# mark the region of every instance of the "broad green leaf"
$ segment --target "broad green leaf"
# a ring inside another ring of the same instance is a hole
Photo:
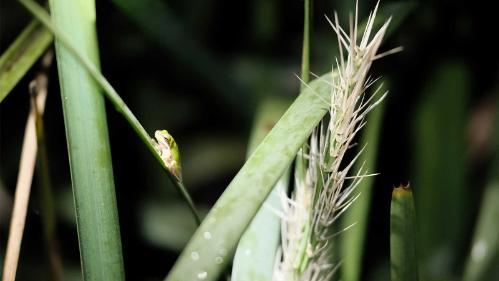
[[[116,201],[112,164],[103,95],[100,94],[101,89],[92,77],[61,41],[56,39],[56,53],[69,156],[77,222],[78,235],[83,276],[84,280],[125,280],[118,215]],[[69,38],[77,47],[80,52],[89,58],[92,63],[99,66],[99,55],[97,37],[95,26],[95,4],[93,0],[72,1],[60,0],[50,0],[50,8],[54,22]]]
[[[279,196],[279,192],[286,192],[289,180],[289,171],[286,171],[276,184],[249,226],[244,233],[239,242],[235,255],[232,270],[231,280],[236,281],[251,281],[255,280],[266,281],[271,281],[273,272],[276,255],[280,240],[280,218],[277,213],[282,209],[282,204]],[[289,106],[290,102],[281,99],[274,98],[270,99],[265,99],[261,104],[256,116],[253,129],[250,140],[248,155],[252,152],[263,139]]]
[[[330,88],[326,82],[319,79],[312,82],[294,102],[279,121],[252,154],[209,213],[184,250],[166,279],[170,281],[191,280],[216,280],[225,267],[232,258],[238,241],[243,233],[278,180],[292,161],[300,147],[311,133],[314,128],[328,111]],[[332,74],[328,74],[321,79],[329,79]]]

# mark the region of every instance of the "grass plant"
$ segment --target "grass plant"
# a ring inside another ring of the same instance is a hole
[[[489,86],[494,67],[485,70],[469,64],[460,49],[441,60],[438,47],[429,52],[422,41],[447,40],[447,24],[458,27],[453,38],[466,50],[480,23],[460,12],[449,22],[439,19],[431,1],[419,4],[417,17],[408,16],[416,6],[413,2],[378,3],[362,22],[367,9],[357,2],[349,19],[340,19],[337,14],[317,21],[317,11],[332,8],[328,2],[304,0],[299,11],[304,23],[301,42],[288,41],[296,27],[288,18],[295,8],[276,1],[240,2],[253,18],[234,16],[233,4],[217,1],[176,1],[166,4],[158,0],[112,0],[113,5],[97,4],[94,0],[49,0],[50,12],[32,0],[18,0],[34,16],[0,56],[0,102],[3,109],[19,103],[22,97],[4,98],[25,86],[23,78],[54,42],[67,148],[74,201],[75,222],[68,219],[60,229],[58,216],[69,217],[58,205],[70,205],[58,193],[67,186],[49,175],[60,169],[57,145],[53,145],[58,124],[51,103],[46,119],[42,119],[48,76],[56,74],[46,67],[31,84],[32,104],[22,151],[7,249],[0,254],[2,281],[25,280],[46,271],[52,280],[70,280],[77,258],[65,247],[59,257],[58,244],[66,245],[70,238],[55,231],[77,231],[83,280],[219,280],[224,277],[234,281],[279,281],[440,280],[488,281],[499,278],[498,212],[497,137],[490,132],[497,123],[497,97],[490,95],[491,104],[478,122],[467,125],[478,99],[470,93]],[[182,198],[162,189],[164,177],[148,176],[152,166],[135,164],[141,149],[132,149],[135,140],[147,148]],[[391,39],[408,45],[408,53],[370,71],[372,64],[402,48],[380,51],[382,42],[397,31],[406,18],[412,23]],[[140,102],[136,116],[100,70],[99,40],[103,43],[105,69],[123,92],[135,93]],[[49,262],[32,265],[37,247],[20,248],[23,237],[32,238],[38,226],[47,251],[44,256]],[[1,119],[2,137],[9,149],[2,151],[2,160],[16,153],[12,140],[18,143],[14,119]],[[118,129],[120,120],[106,114],[106,98],[132,129],[139,142]],[[40,202],[28,206],[36,158]],[[12,175],[12,160],[1,163],[0,182],[10,186]],[[395,180],[410,181],[415,188],[399,187],[392,190],[374,187]],[[249,120],[254,120],[244,165],[236,167],[244,156],[245,133]],[[249,30],[227,31],[227,25],[249,21]],[[0,198],[0,227],[10,199]],[[183,181],[188,183],[204,215],[202,219]],[[333,63],[326,74],[315,75],[314,67]],[[220,132],[228,128],[239,131],[229,142]],[[398,161],[412,152],[412,165],[400,166]],[[40,216],[41,225],[28,225],[31,213]],[[220,197],[215,196],[219,184],[227,185]],[[132,190],[120,186],[138,179]],[[333,5],[344,8],[352,4],[342,0]],[[135,203],[144,211],[135,219]],[[182,167],[179,146],[188,162]],[[381,103],[392,86],[389,103]],[[244,52],[233,51],[231,46],[244,46]],[[149,128],[164,122],[168,128]],[[161,269],[148,271],[159,264],[165,265]],[[0,196],[10,190],[1,186]],[[143,239],[138,244],[135,230]],[[476,141],[484,148],[472,148]],[[184,131],[171,124],[182,124]],[[301,43],[301,68],[298,63]]]

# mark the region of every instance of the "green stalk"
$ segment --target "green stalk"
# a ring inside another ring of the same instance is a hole
[[[241,236],[278,180],[293,160],[298,150],[309,136],[314,128],[328,111],[329,104],[330,86],[324,81],[316,80],[299,96],[248,159],[242,168],[213,207],[184,250],[166,279],[170,281],[197,280],[216,280],[227,264],[231,259],[238,241]],[[331,73],[321,79],[330,79]]]
[[[312,0],[304,0],[304,14],[303,37],[302,53],[301,72],[301,78],[300,90],[302,91],[306,88],[309,81],[310,73],[310,33],[311,11]],[[307,142],[308,144],[308,137],[302,145],[295,158],[294,175],[294,179],[305,182],[308,161],[304,158],[308,153]],[[307,223],[307,230],[305,231],[298,250],[298,254],[295,260],[295,265],[300,273],[302,272],[308,260],[308,256],[305,255],[307,242],[309,241],[310,231],[309,225]]]
[[[84,280],[124,280],[124,273],[118,214],[116,203],[113,173],[104,102],[98,86],[86,70],[74,57],[66,45],[57,38],[56,43],[56,52],[70,164],[73,190],[75,203],[82,269]],[[91,0],[70,1],[62,0],[49,0],[50,8],[54,22],[69,38],[77,46],[79,51],[89,58],[92,63],[99,67],[99,59],[97,37],[95,26],[95,3]]]
[[[66,33],[57,27],[50,19],[44,9],[35,2],[31,0],[19,0],[31,13],[47,27],[70,53],[84,68],[104,91],[104,95],[109,99],[119,113],[121,113],[135,132],[167,173],[170,179],[190,208],[197,223],[200,224],[200,217],[188,192],[184,186],[183,182],[178,181],[174,174],[168,169],[155,148],[152,139],[116,91],[100,72],[93,62],[89,60],[87,56],[78,50],[70,39],[66,35]]]
[[[362,262],[370,208],[374,178],[368,177],[361,181],[357,188],[360,195],[343,216],[341,229],[345,229],[353,225],[348,231],[348,233],[339,237],[340,243],[342,262],[341,270],[342,272],[342,279],[346,281],[359,281],[362,273]],[[356,163],[354,170],[358,171],[362,165],[365,172],[371,173],[375,172],[379,138],[384,114],[385,103],[383,102],[374,109],[368,116],[366,127],[359,143],[368,145]],[[385,83],[379,93],[385,92],[388,87]]]
[[[279,196],[279,191],[287,192],[289,180],[289,170],[287,170],[278,181],[241,238],[237,247],[232,268],[232,281],[272,281],[275,259],[280,240],[280,219],[276,213],[283,208]],[[267,99],[262,102],[256,116],[254,125],[249,144],[248,156],[261,142],[270,130],[278,121],[289,105],[288,101],[273,98],[275,99]]]
[[[412,190],[408,187],[402,186],[394,189],[392,194],[390,224],[390,242],[391,264],[391,281],[416,281],[419,279],[417,265],[416,242],[416,224]]]
[[[0,58],[0,104],[9,93],[12,89],[40,57],[53,40],[52,34],[37,21],[33,20],[22,32],[3,54]]]
[[[301,84],[301,90],[303,91],[305,86],[306,87],[303,83],[309,83],[310,69],[310,34],[311,30],[310,29],[312,5],[312,0],[304,0],[304,21],[303,40],[302,53],[301,76],[301,80],[304,82]]]
[[[311,12],[312,0],[304,0],[304,19],[303,40],[302,51],[301,74],[301,83],[300,90],[302,91],[306,88],[309,81],[310,73],[310,32]],[[304,157],[307,153],[306,139],[296,156],[296,160],[294,168],[294,177],[301,180],[305,180],[305,174],[307,163]]]

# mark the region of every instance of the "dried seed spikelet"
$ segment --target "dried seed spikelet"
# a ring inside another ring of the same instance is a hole
[[[368,72],[373,61],[385,55],[400,50],[396,49],[382,54],[376,54],[390,22],[389,18],[375,34],[371,36],[378,5],[370,15],[365,29],[359,43],[357,39],[358,8],[356,6],[355,19],[351,20],[349,35],[339,26],[336,12],[333,22],[327,18],[338,38],[339,56],[330,81],[323,81],[331,86],[330,115],[314,131],[310,139],[308,156],[304,156],[308,163],[305,179],[295,179],[295,190],[290,199],[286,194],[282,194],[283,209],[281,234],[282,243],[279,258],[275,264],[274,281],[302,280],[307,281],[331,280],[339,264],[331,261],[332,244],[330,239],[344,230],[331,234],[331,226],[348,207],[352,204],[356,197],[351,195],[355,188],[366,175],[362,170],[353,176],[348,176],[349,172],[360,153],[349,163],[344,163],[343,159],[356,134],[365,124],[364,120],[367,113],[383,99],[386,93],[375,99],[378,90],[366,100],[364,93],[375,81],[368,78]]]

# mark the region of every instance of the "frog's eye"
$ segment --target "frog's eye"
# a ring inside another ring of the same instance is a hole
[[[175,141],[172,136],[168,136],[167,139],[167,141],[170,147],[174,147],[175,143],[176,145]]]

